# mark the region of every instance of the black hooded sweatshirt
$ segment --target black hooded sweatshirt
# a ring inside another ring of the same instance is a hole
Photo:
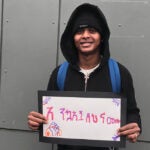
[[[109,39],[110,33],[108,25],[106,20],[105,17],[102,12],[97,6],[89,4],[86,3],[81,5],[76,8],[72,14],[64,31],[61,38],[61,49],[64,56],[69,63],[69,67],[67,71],[64,87],[64,91],[81,91],[85,92],[92,91],[99,92],[97,91],[104,92],[112,92],[112,87],[111,82],[108,65],[108,61],[110,57],[109,44]],[[76,48],[75,47],[73,39],[74,31],[75,33],[76,19],[80,16],[81,12],[86,12],[93,13],[96,18],[98,18],[98,22],[100,26],[100,31],[99,31],[102,36],[103,42],[101,43],[100,54],[102,58],[101,61],[100,66],[90,74],[85,90],[85,83],[84,74],[81,73],[78,64],[78,53]],[[138,124],[141,129],[141,121],[135,98],[133,83],[132,78],[129,72],[124,66],[119,63],[118,63],[120,71],[121,81],[121,94],[125,95],[127,99],[127,123],[135,122],[138,123]],[[108,150],[108,148],[86,147],[82,146],[58,145],[58,150],[91,150]],[[57,84],[57,74],[59,67],[59,65],[52,73],[48,86],[48,90],[59,90]]]

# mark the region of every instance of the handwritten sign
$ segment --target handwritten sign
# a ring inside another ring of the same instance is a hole
[[[84,141],[87,140],[91,142],[97,141],[97,143],[106,142],[110,142],[113,147],[115,142],[119,146],[122,140],[117,134],[117,130],[122,124],[122,101],[121,97],[110,97],[110,93],[102,97],[100,97],[99,93],[95,94],[98,96],[94,97],[95,93],[86,94],[82,92],[82,97],[80,92],[63,92],[63,96],[61,92],[50,92],[50,94],[44,92],[40,92],[40,101],[41,113],[48,118],[48,124],[44,124],[42,129],[42,133],[41,137],[48,139],[49,142],[53,141],[57,143],[62,140],[68,139],[69,140],[73,140],[78,143],[76,144],[83,145],[79,142],[76,141]],[[100,146],[104,144],[98,144]]]

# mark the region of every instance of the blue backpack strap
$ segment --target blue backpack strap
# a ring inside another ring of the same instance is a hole
[[[67,71],[69,64],[68,62],[65,62],[61,64],[58,71],[57,78],[57,85],[59,89],[59,90],[63,91],[64,89],[64,84],[66,76]]]
[[[112,89],[114,93],[120,93],[121,86],[120,71],[118,65],[118,63],[114,60],[110,58],[109,61],[109,68],[111,80],[112,85]],[[64,63],[60,65],[60,67],[58,71],[57,78],[57,85],[59,89],[60,90],[64,90],[64,84],[66,76],[66,75],[68,68],[69,64],[68,62],[64,62]]]
[[[121,83],[120,72],[118,64],[116,61],[110,58],[109,61],[109,68],[111,80],[112,85],[112,89],[114,93],[120,93],[121,89]]]

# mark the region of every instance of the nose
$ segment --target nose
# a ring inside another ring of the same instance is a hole
[[[84,30],[82,36],[84,38],[88,38],[90,35],[88,30]]]

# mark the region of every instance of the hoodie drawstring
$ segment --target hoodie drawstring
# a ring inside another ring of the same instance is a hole
[[[89,74],[85,75],[84,76],[85,82],[85,86],[84,90],[86,93],[87,89],[87,83],[89,78]]]

